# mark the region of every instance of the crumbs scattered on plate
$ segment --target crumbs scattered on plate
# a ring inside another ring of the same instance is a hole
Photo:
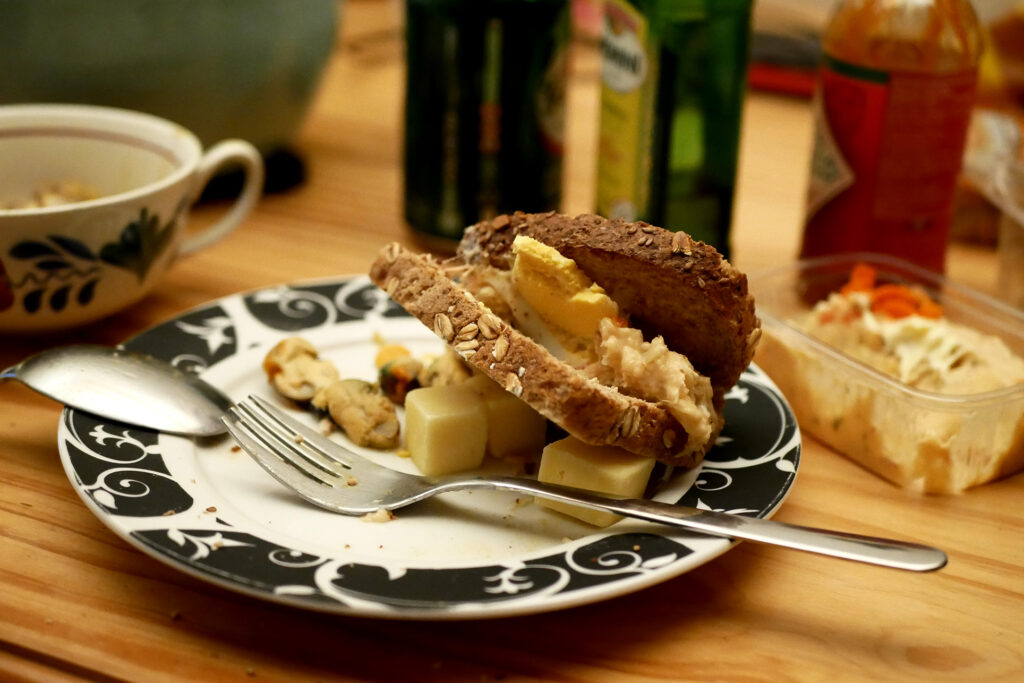
[[[391,511],[384,508],[379,508],[373,512],[360,516],[361,521],[368,522],[381,523],[394,520],[396,517]]]

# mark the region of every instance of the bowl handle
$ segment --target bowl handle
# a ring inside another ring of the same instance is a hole
[[[264,168],[262,158],[254,146],[244,140],[233,139],[221,141],[205,152],[196,170],[196,186],[195,196],[197,197],[216,172],[227,166],[241,166],[244,173],[244,181],[242,189],[234,204],[225,216],[202,231],[186,236],[182,241],[178,251],[179,256],[190,254],[210,246],[224,237],[238,226],[251,211],[262,194],[264,179]]]

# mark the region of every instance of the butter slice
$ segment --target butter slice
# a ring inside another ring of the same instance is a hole
[[[586,444],[574,437],[570,436],[550,444],[544,449],[537,478],[543,482],[560,484],[593,491],[627,497],[640,497],[644,492],[655,464],[654,459],[641,457],[614,446],[597,446]],[[538,504],[577,518],[592,525],[605,527],[621,519],[621,516],[608,512],[537,498]]]
[[[453,473],[480,467],[484,457],[487,439],[487,416],[479,394],[472,389],[461,385],[446,385],[413,389],[406,395],[406,446],[414,463],[422,473],[431,476]]]
[[[600,319],[618,316],[618,305],[606,294],[604,289],[592,281],[573,260],[564,256],[555,249],[525,235],[518,235],[511,246],[515,257],[512,271],[512,280],[519,293],[534,310],[548,322],[574,335],[589,339],[596,333]]]
[[[520,399],[504,389],[491,379],[483,375],[479,375],[470,379],[463,385],[476,391],[479,395],[487,416],[487,455],[500,459],[520,456],[535,455],[541,452],[544,446],[546,431],[546,421],[544,417]]]

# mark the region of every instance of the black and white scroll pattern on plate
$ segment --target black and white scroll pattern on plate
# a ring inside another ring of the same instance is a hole
[[[445,562],[433,567],[392,558],[378,562],[348,553],[342,545],[330,553],[291,546],[248,515],[234,515],[227,501],[218,500],[218,482],[205,481],[205,471],[194,463],[211,445],[120,424],[68,409],[63,414],[59,436],[62,459],[73,485],[94,513],[124,539],[159,560],[202,579],[258,597],[322,611],[391,618],[471,618],[533,613],[591,602],[627,593],[678,575],[714,558],[732,546],[730,541],[653,525],[612,527],[490,562]],[[408,318],[406,313],[363,276],[348,279],[278,287],[229,297],[189,312],[141,334],[124,344],[127,348],[148,353],[206,376],[245,352],[258,358],[278,340],[293,334],[350,335],[370,341],[378,322]],[[794,416],[771,381],[753,365],[727,395],[725,431],[688,488],[659,494],[658,499],[749,516],[767,517],[779,506],[792,485],[799,465],[800,435]],[[259,362],[253,363],[251,374],[260,375]],[[434,339],[423,327],[424,339]]]

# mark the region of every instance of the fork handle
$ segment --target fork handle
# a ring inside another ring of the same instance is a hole
[[[947,556],[942,550],[924,545],[883,538],[815,528],[648,500],[611,498],[581,489],[512,477],[477,478],[452,481],[452,488],[486,487],[532,494],[544,498],[612,512],[624,516],[688,529],[717,536],[746,540],[893,568],[915,571],[930,571],[942,568],[947,562]]]

